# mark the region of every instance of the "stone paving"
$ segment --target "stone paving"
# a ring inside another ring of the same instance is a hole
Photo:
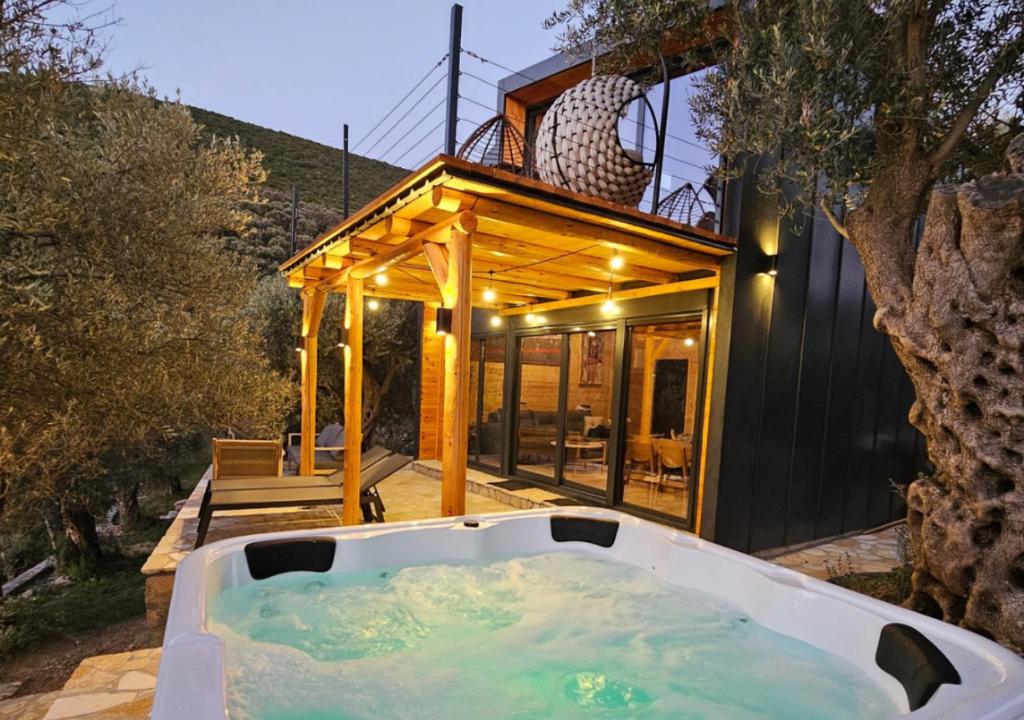
[[[876,532],[844,538],[774,557],[770,562],[825,580],[838,575],[861,572],[887,572],[902,564],[900,534],[900,526],[894,526]]]
[[[60,690],[46,693],[28,695],[6,700],[0,702],[0,720],[43,720],[50,707],[60,694]]]
[[[144,720],[149,717],[152,703],[160,654],[159,648],[99,656],[85,659],[74,672],[61,691],[38,696],[30,696],[16,700],[30,700],[31,704],[19,715],[17,709],[11,714],[4,714],[9,701],[0,706],[0,719],[41,720]]]

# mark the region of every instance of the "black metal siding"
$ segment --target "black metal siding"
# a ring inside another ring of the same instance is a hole
[[[887,339],[872,328],[874,306],[865,288],[863,268],[855,251],[819,213],[780,217],[774,200],[755,191],[750,182],[732,182],[726,200],[741,206],[726,209],[739,243],[732,296],[729,336],[725,401],[720,408],[721,440],[714,497],[713,540],[747,552],[788,545],[879,525],[902,516],[906,508],[890,483],[907,484],[923,465],[923,441],[906,419],[913,396],[912,388]],[[778,276],[773,279],[762,273],[764,256],[778,251]]]

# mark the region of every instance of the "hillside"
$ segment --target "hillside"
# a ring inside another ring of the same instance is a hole
[[[296,245],[301,248],[341,221],[342,195],[342,150],[196,107],[189,107],[192,117],[207,133],[238,138],[244,145],[263,152],[268,178],[261,195],[263,202],[250,204],[247,208],[254,218],[250,230],[241,237],[226,237],[226,244],[233,249],[253,258],[264,276],[273,274],[279,264],[290,256],[291,187],[295,184],[299,186],[300,200]],[[350,155],[350,210],[354,212],[406,175],[407,170],[361,156]]]
[[[290,194],[293,183],[298,185],[301,200],[341,210],[342,206],[342,150],[200,108],[188,107],[194,120],[213,135],[237,137],[243,144],[261,151],[265,156],[264,164],[268,171],[267,187]],[[350,207],[353,212],[406,175],[408,171],[383,162],[356,155],[350,155]]]

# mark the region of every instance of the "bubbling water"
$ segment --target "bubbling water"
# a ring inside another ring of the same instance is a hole
[[[797,640],[766,629],[720,599],[701,592],[674,587],[637,568],[568,552],[482,563],[417,566],[382,572],[339,574],[291,573],[225,590],[211,601],[209,628],[225,640],[230,717],[234,720],[317,720],[450,718],[480,716],[496,720],[612,718],[748,720],[752,718],[854,720],[877,720],[900,714],[892,699],[850,663]]]

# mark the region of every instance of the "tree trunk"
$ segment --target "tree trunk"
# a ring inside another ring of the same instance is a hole
[[[98,561],[102,557],[102,553],[94,517],[84,505],[69,502],[61,504],[61,518],[68,544],[68,560],[86,560],[92,562]]]
[[[129,530],[137,526],[140,516],[140,508],[138,495],[140,487],[140,483],[136,482],[118,488],[116,495],[120,525],[123,530]]]
[[[911,483],[908,495],[908,519],[915,561],[911,607],[989,636],[1020,653],[1024,650],[1024,352],[1024,176],[994,176],[958,187],[938,187],[932,194],[914,270],[910,299],[896,307],[880,307],[875,326],[888,334],[916,389],[910,420],[925,436],[934,474]],[[866,224],[855,230],[885,241],[884,228]],[[855,236],[851,225],[851,238],[858,247],[867,238]]]

